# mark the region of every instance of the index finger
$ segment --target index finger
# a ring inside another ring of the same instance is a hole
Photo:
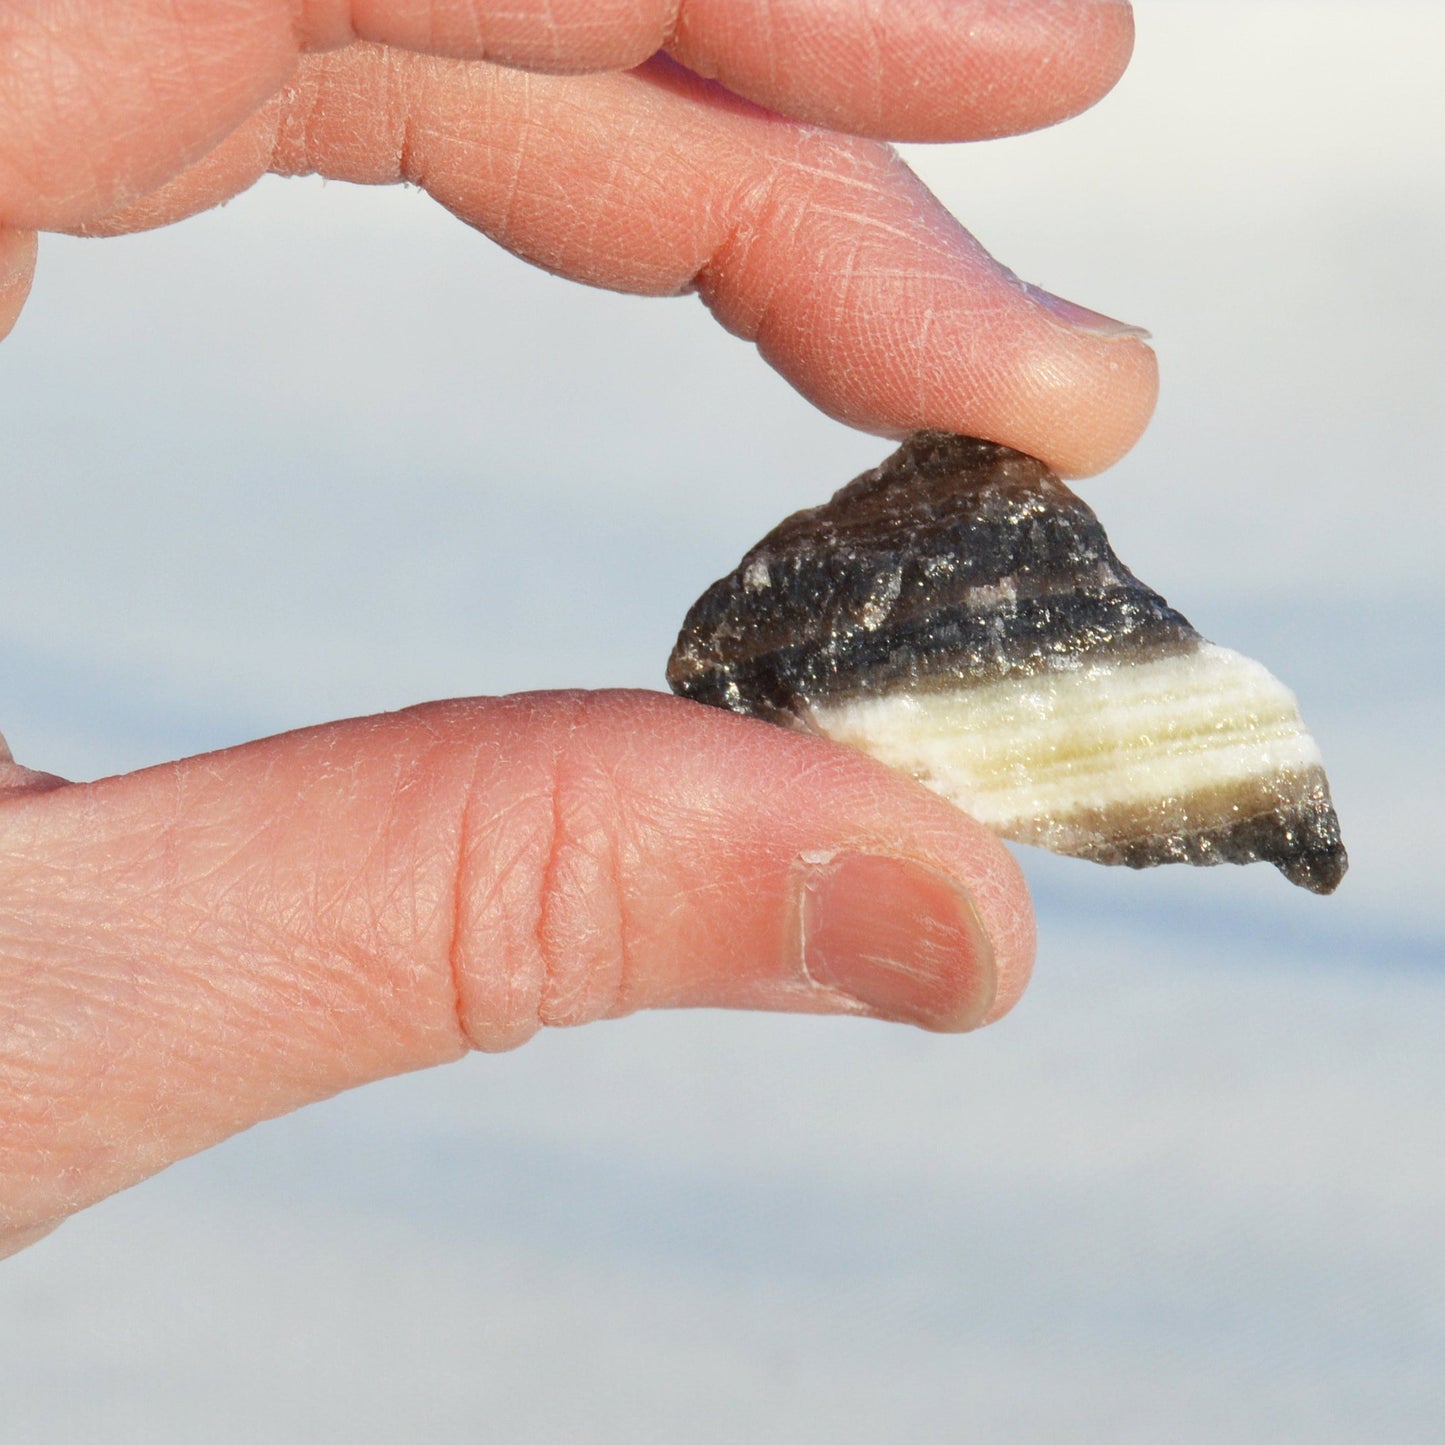
[[[307,58],[292,85],[210,157],[136,205],[87,229],[117,231],[164,224],[233,196],[269,170],[376,184],[412,180],[463,219],[532,263],[588,284],[658,296],[697,290],[726,328],[756,343],[762,355],[819,408],[852,426],[895,436],[926,426],[987,437],[1044,459],[1066,475],[1088,474],[1106,467],[1132,445],[1151,413],[1156,387],[1154,357],[1133,328],[1119,327],[1022,285],[946,212],[887,146],[783,121],[663,58],[625,74],[558,77],[396,52],[360,42],[336,53]]]

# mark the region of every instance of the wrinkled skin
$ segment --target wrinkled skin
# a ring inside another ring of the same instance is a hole
[[[647,1007],[710,1005],[862,1014],[953,1030],[998,1018],[1023,991],[1033,951],[1032,915],[1017,869],[990,835],[916,785],[844,750],[656,694],[576,693],[450,703],[308,730],[94,784],[71,784],[17,765],[0,744],[0,1253],[37,1239],[70,1213],[254,1122],[384,1075],[522,1042],[541,1026],[582,1023]],[[420,185],[461,218],[540,266],[597,285],[654,295],[691,291],[816,404],[848,424],[895,436],[925,426],[990,436],[1076,475],[1101,469],[1133,444],[1154,405],[1154,360],[1134,332],[1017,283],[944,211],[883,142],[983,138],[1052,123],[1091,105],[1118,79],[1133,44],[1129,5],[1111,0],[513,0],[495,13],[479,0],[8,0],[0,20],[0,335],[24,305],[41,229],[104,235],[163,224],[223,201],[268,171]]]

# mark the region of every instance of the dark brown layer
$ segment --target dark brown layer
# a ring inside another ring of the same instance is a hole
[[[1202,865],[1264,861],[1276,866],[1291,882],[1323,895],[1335,891],[1348,869],[1348,860],[1324,772],[1316,766],[1301,773],[1285,771],[1147,803],[1123,803],[1076,811],[1009,833],[1019,841],[1038,843],[1060,852],[1105,864],[1145,868],[1171,863]]]
[[[928,690],[1075,665],[1081,656],[1100,651],[1142,657],[1192,649],[1201,639],[1185,619],[1119,563],[1094,513],[1041,462],[993,442],[923,431],[820,507],[793,514],[749,552],[733,573],[711,586],[690,610],[669,663],[668,680],[675,691],[697,700],[781,721],[791,720],[797,704],[908,689]]]

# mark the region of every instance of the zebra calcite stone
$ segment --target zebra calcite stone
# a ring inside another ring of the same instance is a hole
[[[1293,695],[1260,664],[1204,640],[1186,619],[1122,566],[1093,512],[1041,462],[996,443],[923,431],[821,506],[788,517],[692,606],[668,665],[668,683],[683,696],[854,745],[915,777],[1007,838],[1110,865],[1270,861],[1297,885],[1328,894],[1343,878],[1348,862],[1317,746],[1303,726]]]

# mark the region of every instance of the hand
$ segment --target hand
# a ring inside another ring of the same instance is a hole
[[[1002,846],[952,807],[858,754],[659,695],[607,693],[454,702],[309,730],[91,785],[72,784],[16,766],[0,743],[0,1254],[38,1238],[68,1214],[248,1125],[373,1078],[523,1041],[544,1024],[574,1024],[649,1007],[704,1005],[856,1013],[957,1030],[998,1018],[1022,992],[1032,955],[1032,921],[1022,881]],[[692,290],[818,405],[849,424],[897,435],[924,424],[987,435],[1044,457],[1069,474],[1098,470],[1132,444],[1154,403],[1154,358],[1133,332],[1020,284],[986,255],[876,137],[945,140],[995,135],[1052,122],[1089,105],[1118,78],[1132,42],[1130,7],[1112,0],[895,0],[883,25],[871,0],[520,0],[495,10],[480,0],[10,0],[0,18],[0,331],[12,326],[30,282],[37,228],[107,234],[165,223],[230,197],[268,170],[378,183],[409,179],[526,259],[590,283],[658,295]]]

